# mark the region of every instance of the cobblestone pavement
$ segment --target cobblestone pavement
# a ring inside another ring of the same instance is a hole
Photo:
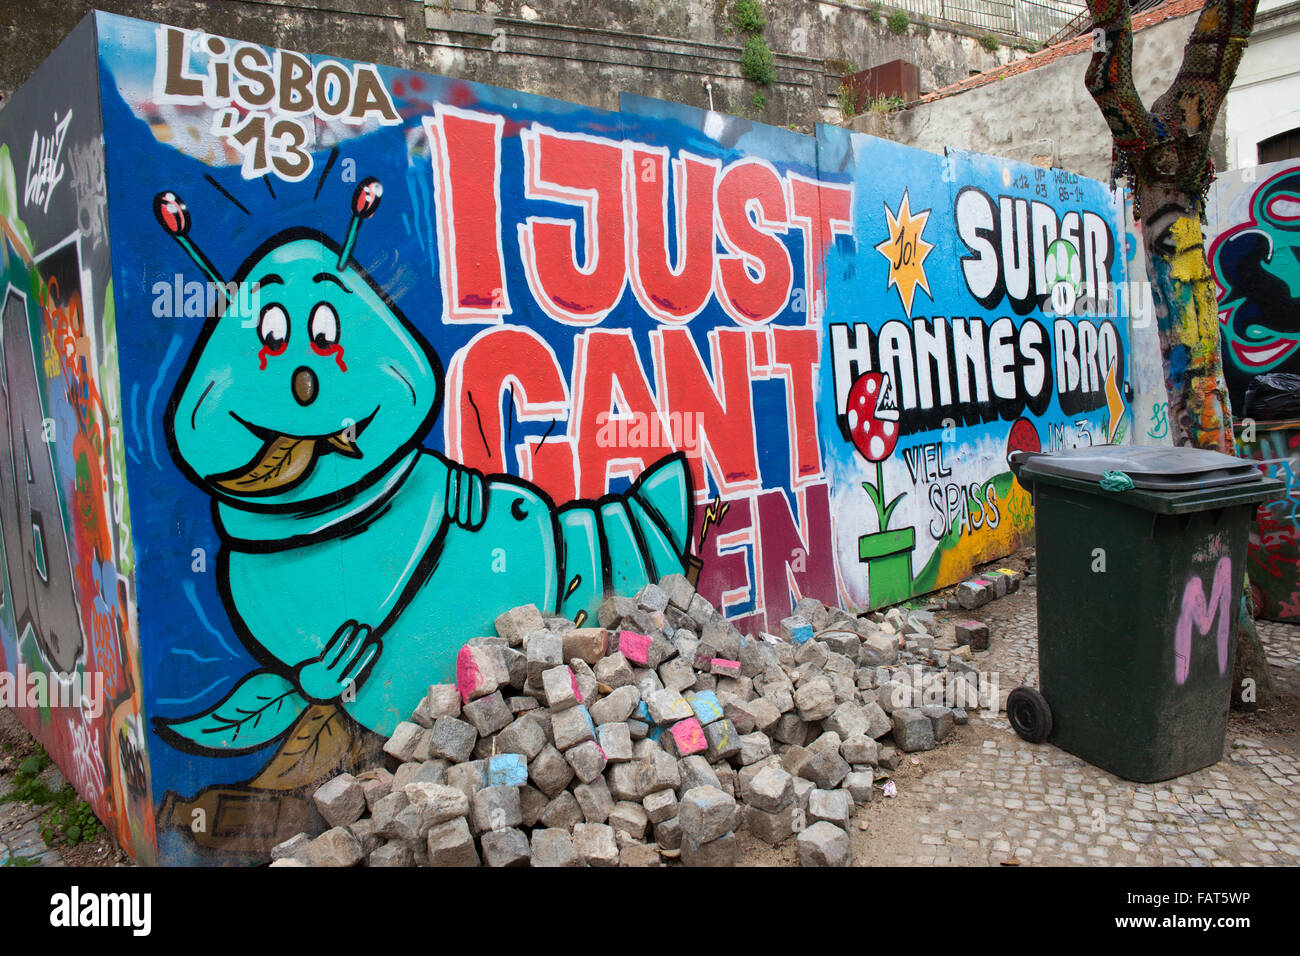
[[[1048,744],[1030,745],[1015,735],[1003,713],[995,717],[974,719],[939,749],[907,761],[897,779],[898,798],[880,799],[859,816],[868,828],[854,834],[856,864],[947,865],[1293,865],[1300,864],[1300,759],[1296,738],[1247,736],[1241,717],[1230,724],[1225,758],[1214,766],[1162,783],[1146,785],[1122,780]],[[993,636],[991,650],[975,658],[982,671],[997,671],[1002,695],[1021,683],[1037,684],[1035,590],[1030,586],[986,608]],[[1261,622],[1260,631],[1271,663],[1289,677],[1300,673],[1300,626]]]

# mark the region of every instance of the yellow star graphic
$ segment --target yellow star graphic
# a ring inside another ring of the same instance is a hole
[[[932,298],[923,264],[934,245],[924,240],[922,235],[931,210],[923,210],[915,215],[911,213],[908,193],[906,189],[896,217],[885,203],[890,238],[873,247],[889,261],[889,274],[887,288],[895,287],[910,318],[915,291],[918,285]]]

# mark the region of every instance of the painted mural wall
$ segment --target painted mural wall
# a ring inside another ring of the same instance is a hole
[[[0,542],[3,548],[3,605],[0,609],[0,701],[37,737],[122,846],[143,863],[155,859],[154,824],[138,630],[133,541],[126,488],[126,454],[117,366],[117,325],[112,280],[100,118],[92,65],[95,53],[94,24],[86,20],[0,112],[0,305],[3,313],[3,387],[0,391]]]
[[[1293,161],[1238,169],[1218,176],[1207,198],[1206,230],[1210,261],[1218,286],[1225,375],[1237,421],[1236,432],[1240,455],[1258,460],[1262,472],[1285,482],[1287,494],[1282,500],[1259,507],[1251,538],[1248,568],[1258,616],[1273,620],[1300,621],[1300,421],[1294,416],[1255,416],[1255,422],[1246,421],[1246,392],[1255,376],[1275,372],[1300,373],[1300,233],[1300,163]]]
[[[330,772],[365,765],[433,681],[453,679],[457,649],[520,603],[593,625],[602,598],[681,571],[744,632],[774,631],[802,595],[866,609],[932,591],[1032,540],[1032,505],[1007,468],[1009,451],[1126,440],[1129,335],[1122,289],[1125,261],[1120,212],[1101,183],[975,154],[933,155],[830,127],[808,135],[628,95],[616,114],[442,77],[243,44],[220,37],[100,14],[95,21],[117,337],[122,449],[130,478],[132,548],[158,857],[167,862],[242,862],[315,822],[309,785]]]

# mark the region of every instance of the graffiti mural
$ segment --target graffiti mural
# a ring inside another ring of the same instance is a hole
[[[1270,371],[1300,372],[1300,253],[1300,165],[1288,161],[1234,171],[1218,176],[1207,197],[1206,228],[1210,262],[1218,287],[1224,372],[1232,405],[1240,417],[1251,378]]]
[[[0,610],[0,704],[11,709],[44,746],[122,846],[143,864],[153,862],[156,853],[126,479],[121,395],[117,374],[116,314],[103,213],[106,203],[98,113],[93,90],[54,80],[94,55],[94,32],[89,21],[76,30],[0,114],[0,303],[3,315],[0,451],[0,543],[3,547],[3,606]]]
[[[836,567],[843,593],[857,606],[880,606],[953,582],[978,563],[1031,542],[1032,504],[1006,465],[1013,450],[1050,450],[1124,440],[1131,416],[1126,405],[1128,322],[1118,297],[1124,284],[1122,234],[1111,194],[1098,184],[1063,173],[951,150],[943,157],[902,151],[876,140],[827,128],[820,130],[821,164],[854,170],[856,191],[851,230],[876,256],[832,254],[827,261],[828,293],[819,416],[837,522]]]
[[[1224,373],[1236,419],[1235,435],[1238,454],[1258,460],[1261,471],[1286,483],[1287,497],[1259,508],[1251,532],[1247,567],[1257,616],[1270,620],[1300,621],[1300,526],[1297,522],[1300,495],[1300,426],[1294,420],[1246,421],[1245,394],[1255,376],[1272,372],[1300,373],[1300,324],[1296,324],[1300,303],[1300,166],[1292,161],[1230,171],[1217,177],[1206,199],[1206,230],[1210,262],[1217,284]]]
[[[54,422],[82,438],[52,452],[65,486],[66,585],[91,596],[29,637],[30,654],[120,671],[113,700],[144,704],[65,738],[80,787],[150,793],[144,827],[164,863],[240,863],[318,821],[309,795],[322,776],[367,765],[432,683],[456,678],[457,650],[518,604],[593,627],[604,599],[679,572],[743,632],[773,631],[806,595],[864,610],[930,592],[1032,540],[1032,504],[1007,467],[1010,452],[1125,441],[1133,427],[1120,215],[1105,187],[1074,176],[953,150],[941,158],[824,126],[813,136],[631,95],[612,113],[437,76],[262,47],[200,32],[95,13],[85,26],[96,45],[102,149],[77,131],[81,104],[44,110],[20,131],[30,184],[15,178],[17,212],[64,203],[72,244],[37,243],[47,293],[22,300],[42,336],[36,370],[69,404]],[[6,521],[5,550],[25,548],[30,523]],[[86,270],[85,257],[111,254],[111,271]]]

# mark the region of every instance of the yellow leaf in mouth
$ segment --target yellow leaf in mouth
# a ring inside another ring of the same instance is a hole
[[[211,479],[218,488],[238,494],[263,494],[291,486],[303,478],[314,462],[316,455],[316,439],[280,436],[267,443],[255,461],[238,473]]]

